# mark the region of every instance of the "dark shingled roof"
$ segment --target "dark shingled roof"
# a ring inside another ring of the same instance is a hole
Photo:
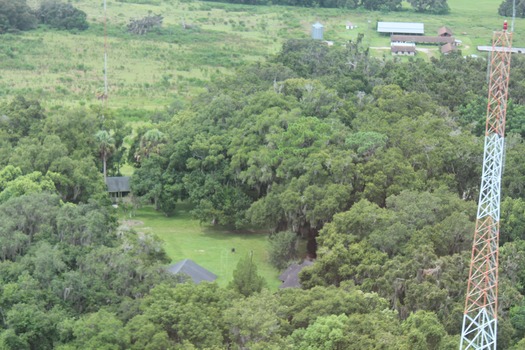
[[[207,281],[211,282],[215,280],[217,276],[211,272],[207,270],[193,261],[189,259],[185,259],[175,264],[169,266],[166,270],[174,274],[183,274],[187,275],[197,284],[203,281]]]
[[[106,180],[107,188],[109,193],[118,192],[129,192],[131,191],[130,186],[130,177],[124,177],[126,176],[122,177],[107,177]]]
[[[299,279],[299,273],[304,267],[309,266],[313,264],[313,262],[309,260],[305,260],[300,264],[293,264],[288,267],[278,278],[283,282],[278,288],[297,288],[301,287]]]

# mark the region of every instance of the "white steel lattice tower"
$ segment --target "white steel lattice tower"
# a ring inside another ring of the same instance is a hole
[[[460,346],[460,350],[473,349],[496,349],[497,340],[498,282],[498,258],[501,178],[503,169],[504,153],[504,137],[511,55],[512,33],[507,31],[506,21],[502,32],[494,32],[490,63],[490,71],[488,101],[484,150],[483,167],[475,233],[473,243],[470,268]]]

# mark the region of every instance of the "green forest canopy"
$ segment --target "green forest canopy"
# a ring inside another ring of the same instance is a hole
[[[241,66],[236,74],[214,81],[188,104],[157,113],[133,131],[110,111],[95,107],[45,109],[38,101],[19,96],[0,106],[0,349],[223,349],[232,348],[269,349],[457,349],[459,336],[482,158],[486,84],[486,61],[454,54],[429,61],[374,59],[360,42],[342,47],[329,47],[311,40],[288,40],[278,54],[263,62]],[[250,225],[272,232],[292,232],[308,241],[308,253],[317,260],[300,274],[303,288],[269,291],[247,262],[237,267],[233,284],[225,289],[213,283],[185,284],[165,273],[162,266],[170,261],[156,238],[120,228],[104,188],[102,168],[114,176],[125,161],[134,166],[133,192],[168,215],[176,213],[179,199],[193,203],[193,215],[202,222],[241,228]],[[508,116],[506,163],[503,185],[500,267],[500,310],[498,343],[501,350],[524,347],[525,243],[524,91],[525,59],[513,57]]]

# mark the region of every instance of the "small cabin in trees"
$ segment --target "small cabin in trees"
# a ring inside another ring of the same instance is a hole
[[[167,267],[167,271],[175,275],[177,275],[183,278],[186,276],[190,278],[194,283],[198,284],[203,281],[212,282],[217,279],[217,276],[203,267],[199,265],[193,261],[189,259],[185,259]]]
[[[131,191],[130,184],[130,177],[124,176],[120,177],[107,177],[106,180],[107,190],[113,202],[117,202],[122,200],[125,197],[129,195]]]

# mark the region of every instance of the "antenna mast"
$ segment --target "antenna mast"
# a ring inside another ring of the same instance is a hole
[[[107,100],[108,96],[108,91],[107,70],[107,17],[106,0],[104,0],[104,92],[103,101]]]
[[[490,56],[490,73],[483,163],[483,169],[471,260],[460,346],[460,350],[473,349],[479,350],[484,349],[495,350],[497,341],[498,281],[498,263],[501,178],[503,172],[505,123],[507,104],[512,42],[512,33],[507,31],[507,22],[505,21],[502,31],[494,32],[492,50]]]

